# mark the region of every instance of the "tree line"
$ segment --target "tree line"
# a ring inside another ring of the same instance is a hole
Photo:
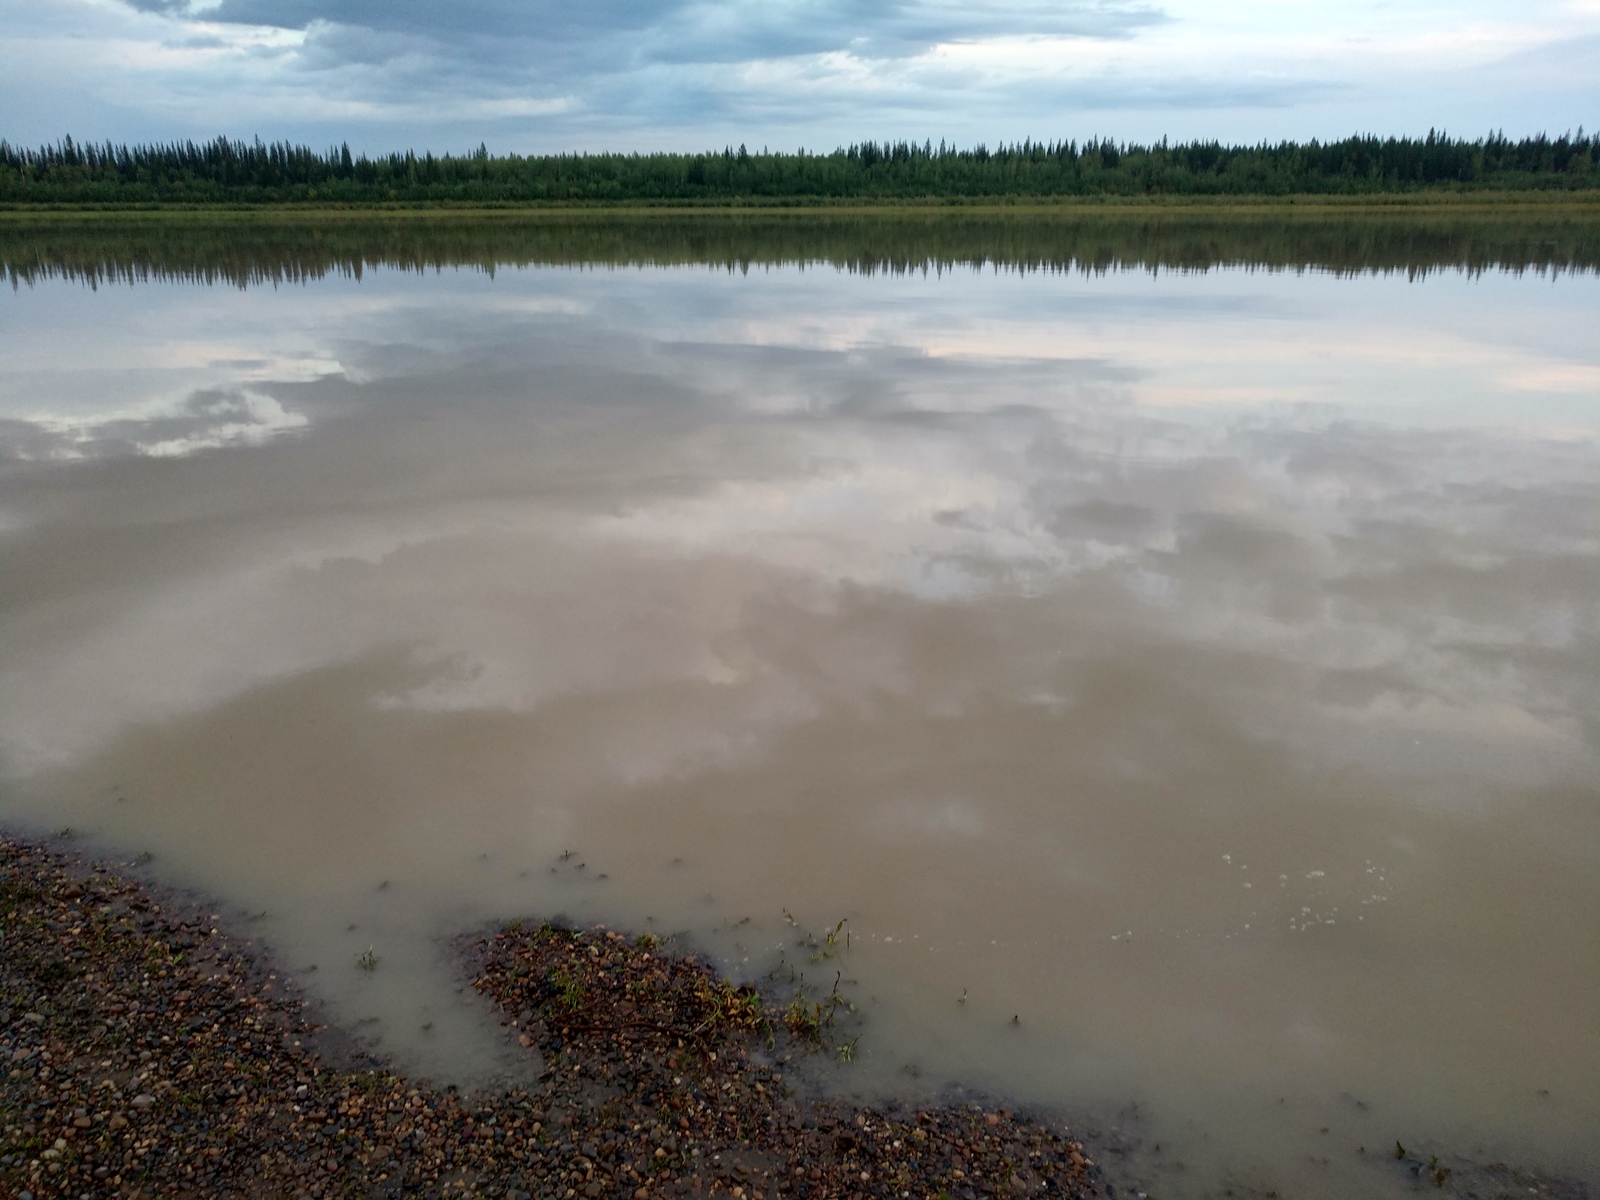
[[[1351,195],[1436,190],[1600,189],[1600,135],[1574,135],[1459,139],[1432,130],[1425,138],[1357,136],[1340,140],[1228,146],[1216,141],[1140,144],[1101,139],[955,147],[946,143],[862,142],[827,153],[751,151],[742,146],[709,153],[490,155],[485,145],[466,155],[405,152],[374,157],[353,154],[347,144],[322,151],[290,143],[217,139],[136,145],[78,142],[67,136],[54,144],[28,149],[0,139],[0,204],[140,205],[317,203],[330,204],[811,203],[1167,195]]]

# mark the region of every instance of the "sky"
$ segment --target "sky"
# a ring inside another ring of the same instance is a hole
[[[820,150],[870,138],[962,143],[1109,136],[1124,140],[1331,138],[1356,133],[1555,133],[1600,125],[1600,0],[792,0],[40,0],[0,0],[0,137],[25,145],[72,137],[140,141],[218,136],[349,144],[358,151],[471,149],[483,141],[495,152],[699,150],[739,144]]]

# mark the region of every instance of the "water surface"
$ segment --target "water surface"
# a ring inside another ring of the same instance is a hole
[[[1312,227],[1313,250],[1228,228],[1166,240],[1115,229],[936,244],[859,221],[829,242],[739,253],[679,234],[584,256],[547,229],[496,257],[492,231],[459,252],[291,245],[206,260],[8,232],[0,375],[0,815],[151,861],[161,878],[205,890],[271,942],[336,1017],[408,1066],[468,1083],[503,1064],[506,1048],[453,972],[444,939],[495,917],[556,914],[685,935],[751,977],[783,962],[825,990],[837,972],[862,1011],[860,1051],[837,1085],[920,1095],[954,1079],[1120,1126],[1144,1139],[1122,1176],[1165,1196],[1276,1188],[1298,1195],[1382,1194],[1410,1184],[1381,1158],[1393,1142],[1595,1177],[1600,1071],[1600,290],[1586,229],[1475,242]],[[810,963],[794,938],[847,919],[845,957]]]

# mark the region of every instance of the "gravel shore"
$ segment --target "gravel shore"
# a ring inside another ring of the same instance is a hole
[[[888,1111],[799,1096],[787,1064],[826,1043],[831,1001],[796,999],[781,1007],[648,939],[629,940],[612,931],[510,926],[470,947],[476,987],[495,1001],[520,1042],[545,1065],[537,1085],[467,1097],[328,1050],[335,1040],[290,985],[200,908],[166,899],[103,864],[78,863],[24,840],[0,836],[0,1193],[17,1197],[362,1197],[458,1196],[524,1198],[727,1196],[748,1200],[907,1197],[1097,1196],[1097,1169],[1058,1124],[975,1104]]]

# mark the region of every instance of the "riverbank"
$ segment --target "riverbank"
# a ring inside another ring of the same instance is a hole
[[[1600,190],[1427,190],[1345,194],[1299,193],[1279,195],[1127,195],[848,199],[797,197],[750,197],[709,202],[571,201],[479,203],[444,201],[396,201],[338,204],[321,200],[184,204],[180,203],[0,203],[0,222],[22,218],[275,219],[291,220],[390,217],[478,219],[577,216],[627,216],[694,217],[770,215],[957,214],[1141,214],[1166,211],[1232,215],[1291,212],[1310,215],[1403,212],[1539,211],[1600,212]]]
[[[830,1001],[795,999],[782,1011],[648,938],[630,942],[613,931],[510,927],[471,942],[474,987],[492,1000],[529,1058],[536,1082],[470,1095],[405,1078],[338,1037],[259,951],[233,937],[203,906],[162,894],[102,863],[76,862],[34,843],[0,836],[0,1053],[0,1187],[16,1197],[297,1196],[635,1197],[726,1196],[747,1199],[857,1197],[1097,1196],[1096,1168],[1058,1122],[972,1104],[898,1111],[805,1097],[790,1072],[797,1055],[849,1052],[827,1040]],[[356,967],[382,970],[373,957]]]

